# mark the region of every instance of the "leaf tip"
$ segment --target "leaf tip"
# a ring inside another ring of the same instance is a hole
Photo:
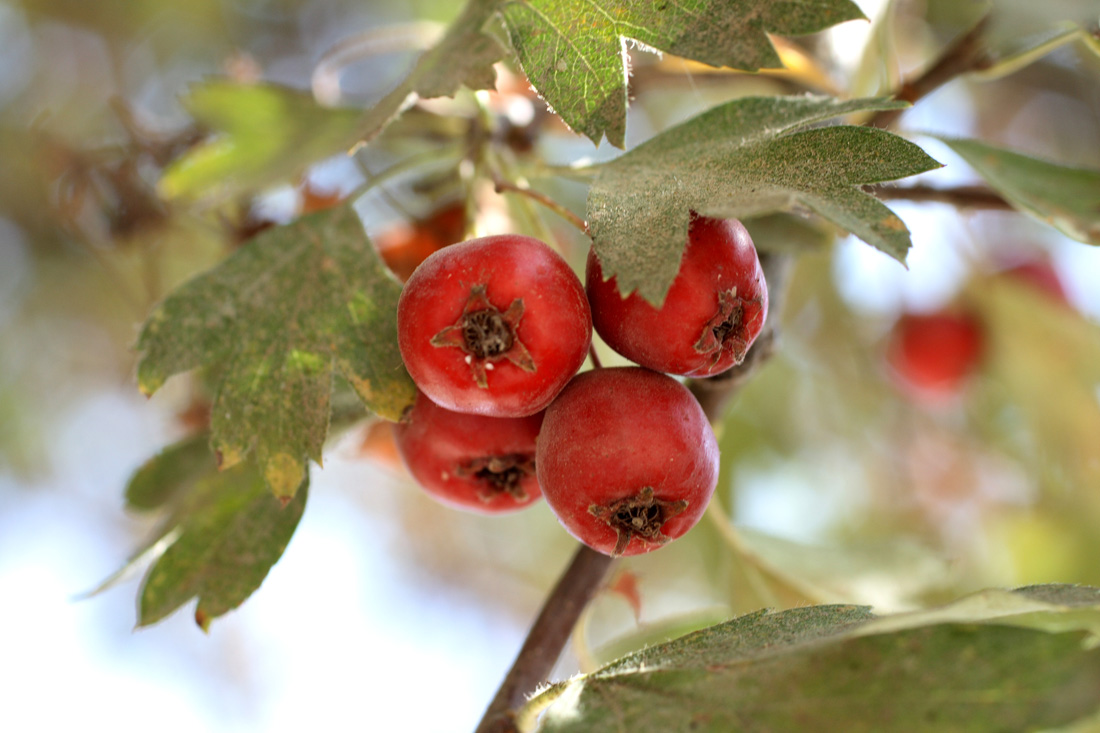
[[[198,607],[195,612],[194,618],[197,625],[204,633],[208,634],[212,618],[200,607]]]
[[[304,478],[305,468],[305,462],[286,453],[277,453],[269,458],[264,464],[264,479],[276,498],[285,506],[295,495]]]
[[[137,386],[140,393],[147,398],[150,398],[163,384],[165,380],[162,376],[151,369],[145,368],[143,364],[138,367]]]
[[[218,444],[214,451],[217,469],[220,471],[228,470],[238,464],[242,460],[243,456],[242,452],[238,449],[225,444]]]

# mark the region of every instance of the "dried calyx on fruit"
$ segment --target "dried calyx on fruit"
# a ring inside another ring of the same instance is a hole
[[[453,507],[486,514],[510,512],[529,505],[540,497],[541,493],[535,473],[535,446],[544,413],[518,418],[497,418],[453,412],[437,405],[420,392],[413,407],[401,422],[394,426],[395,441],[399,454],[417,483],[436,499]]]
[[[520,298],[514,299],[505,311],[501,312],[489,302],[485,292],[485,286],[478,285],[473,287],[468,301],[456,323],[443,329],[430,340],[432,346],[457,348],[466,354],[475,380],[480,388],[488,388],[487,371],[492,370],[495,364],[505,359],[526,372],[535,372],[536,368],[529,352],[517,336],[518,326],[524,312],[524,301]]]
[[[398,342],[404,362],[416,385],[435,402],[449,410],[502,417],[520,417],[544,410],[585,361],[591,338],[591,315],[581,283],[563,258],[539,240],[517,234],[479,238],[448,247],[427,258],[407,281],[398,304]]]
[[[604,554],[633,555],[651,551],[683,535],[700,520],[717,483],[719,454],[714,434],[698,402],[684,386],[668,376],[638,367],[595,369],[576,376],[547,410],[535,455],[538,479],[548,504],[565,528],[577,539]]]
[[[605,279],[595,248],[589,252],[585,282],[595,329],[613,350],[640,365],[666,373],[698,377],[715,375],[743,361],[748,350],[763,328],[768,308],[767,286],[753,242],[744,226],[736,220],[720,220],[693,214],[678,273],[659,309],[635,293],[622,297],[615,278]]]

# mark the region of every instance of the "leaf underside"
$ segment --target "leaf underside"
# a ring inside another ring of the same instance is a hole
[[[235,464],[254,448],[263,477],[277,497],[290,498],[304,478],[307,458],[320,462],[328,425],[334,371],[347,379],[368,409],[396,421],[415,396],[415,389],[403,366],[396,344],[396,305],[401,288],[376,254],[350,204],[265,232],[215,268],[180,287],[154,310],[144,325],[137,344],[139,388],[150,395],[170,376],[198,366],[217,366],[221,377],[212,411],[212,443],[223,469]]]
[[[606,277],[616,277],[621,293],[637,292],[659,307],[676,275],[686,240],[691,211],[710,216],[744,218],[799,208],[813,211],[902,262],[910,245],[908,230],[889,208],[857,187],[920,173],[940,166],[917,146],[884,130],[852,126],[808,127],[856,111],[899,108],[905,105],[882,98],[841,101],[824,96],[745,98],[721,105],[662,133],[620,157],[599,167],[588,197],[587,212],[594,244]]]
[[[829,730],[841,719],[849,731],[953,731],[1034,730],[1073,722],[1100,709],[1100,651],[1087,641],[1100,623],[1100,591],[1069,586],[1036,586],[1015,591],[985,591],[943,608],[878,618],[861,606],[814,606],[776,613],[756,612],[625,657],[592,674],[553,686],[543,694],[550,705],[541,719],[542,731],[720,731]],[[528,705],[539,710],[545,703],[537,697]]]

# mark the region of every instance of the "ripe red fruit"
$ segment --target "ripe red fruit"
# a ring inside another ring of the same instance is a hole
[[[413,407],[402,422],[394,426],[395,443],[400,456],[417,483],[436,499],[453,507],[488,514],[515,511],[536,501],[541,494],[535,472],[535,446],[544,413],[520,418],[496,418],[452,412],[437,405],[420,392]]]
[[[931,314],[903,314],[895,326],[887,353],[887,359],[899,381],[918,395],[932,399],[949,397],[958,392],[967,378],[977,369],[983,349],[983,334],[979,322],[968,313],[939,312]]]
[[[647,553],[686,533],[702,517],[718,480],[719,452],[713,431],[699,404],[685,386],[670,377],[637,366],[590,370],[575,377],[547,410],[536,452],[537,476],[548,504],[565,528],[580,541],[601,552],[617,556]]]
[[[501,417],[520,417],[544,410],[585,361],[591,338],[591,316],[581,283],[562,257],[537,239],[516,235],[483,237],[447,247],[428,257],[408,280],[399,299],[397,316],[399,349],[413,381],[431,400],[450,410]]]
[[[596,331],[612,349],[638,364],[665,373],[699,377],[714,375],[739,364],[762,329],[767,313],[768,297],[766,284],[753,242],[744,226],[737,220],[722,220],[693,215],[680,269],[660,309],[654,307],[635,292],[623,299],[614,277],[606,281],[594,250],[589,252],[586,275],[586,287]]]

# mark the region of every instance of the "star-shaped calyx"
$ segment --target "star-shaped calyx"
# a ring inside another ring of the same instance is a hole
[[[535,372],[536,368],[532,357],[517,335],[517,329],[524,312],[523,298],[515,298],[503,313],[492,304],[486,294],[486,285],[473,286],[463,312],[456,323],[445,328],[433,337],[430,342],[435,347],[457,347],[466,354],[465,361],[470,365],[473,376],[479,388],[488,388],[487,371],[491,371],[496,363],[506,360],[527,372]]]
[[[644,542],[659,545],[667,543],[671,539],[661,532],[663,525],[670,519],[684,512],[688,506],[687,499],[671,502],[654,498],[652,487],[644,487],[638,494],[603,505],[591,505],[588,510],[593,516],[606,522],[617,534],[617,541],[611,556],[620,556],[626,549],[633,537],[637,537]]]
[[[475,477],[481,485],[478,494],[482,500],[488,502],[503,493],[508,493],[516,502],[523,503],[530,497],[522,485],[522,480],[535,474],[534,456],[529,454],[510,454],[501,456],[488,456],[474,459],[460,466],[455,473],[461,477]]]

